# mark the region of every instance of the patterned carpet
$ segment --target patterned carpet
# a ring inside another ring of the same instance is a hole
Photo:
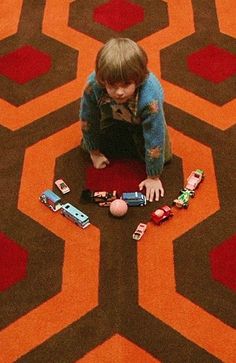
[[[225,362],[236,363],[236,205],[235,201],[236,181],[236,21],[235,0],[90,0],[3,0],[0,4],[0,128],[1,150],[0,272],[0,362],[80,363]],[[81,191],[88,186],[108,187],[113,179],[116,188],[131,188],[143,177],[144,165],[134,163],[133,173],[127,165],[134,161],[113,161],[107,170],[95,172],[88,157],[80,149],[81,134],[79,122],[80,99],[87,76],[93,70],[95,55],[102,44],[110,38],[118,36],[129,37],[142,45],[149,57],[149,68],[160,78],[165,91],[165,113],[173,145],[174,159],[165,169],[162,178],[165,188],[165,196],[161,201],[147,204],[144,208],[130,208],[124,218],[116,219],[109,215],[108,209],[89,203],[81,205],[80,199]],[[89,215],[91,225],[83,230],[39,202],[39,195],[46,189],[52,189],[58,194],[54,181],[62,176],[71,188],[71,193],[62,197],[63,201],[72,203]],[[170,205],[186,182],[188,175],[197,168],[203,169],[206,175],[188,209],[172,208],[174,217],[158,227],[150,221],[151,212],[164,204]],[[144,237],[137,243],[132,238],[132,234],[140,221],[149,223]]]

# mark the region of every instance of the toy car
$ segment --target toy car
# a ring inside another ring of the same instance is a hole
[[[96,203],[100,206],[109,206],[113,200],[117,199],[117,192],[115,191],[110,192],[102,191],[96,191],[94,192],[88,189],[82,191],[82,195],[81,196],[82,200],[88,201],[92,201]]]
[[[60,197],[58,196],[52,191],[48,189],[47,189],[40,195],[39,200],[43,203],[53,211],[55,212],[62,208],[62,201]]]
[[[187,179],[187,184],[185,188],[186,189],[191,190],[195,190],[203,180],[204,178],[204,171],[201,169],[196,169],[196,170],[191,172],[191,173]]]
[[[132,238],[135,240],[140,240],[147,228],[147,224],[141,223],[137,226],[137,227],[134,233],[133,234]]]
[[[59,179],[55,181],[55,184],[62,193],[65,194],[69,192],[70,192],[70,188],[68,186],[64,181],[65,180]]]
[[[173,201],[173,205],[175,205],[179,208],[188,208],[190,196],[191,197],[193,198],[195,196],[195,192],[191,190],[185,189],[185,188],[181,190],[180,193],[179,197]]]
[[[173,214],[170,207],[166,205],[162,206],[164,207],[159,208],[153,212],[152,211],[151,218],[157,225],[160,225],[163,221],[168,220],[171,216],[172,218]]]
[[[122,199],[129,205],[127,206],[142,206],[146,205],[146,196],[145,196],[140,192],[124,192],[126,193],[122,193],[121,198]]]
[[[102,191],[98,191],[93,193],[92,198],[94,202],[99,204],[99,206],[109,206],[113,200],[117,199],[117,195],[116,191],[110,192]]]
[[[89,218],[86,214],[81,211],[69,203],[65,203],[67,204],[63,204],[61,210],[61,214],[69,219],[82,228],[85,228],[90,225]]]

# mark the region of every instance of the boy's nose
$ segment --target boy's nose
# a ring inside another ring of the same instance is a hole
[[[124,95],[124,92],[123,88],[119,87],[118,89],[117,87],[116,94],[117,96],[121,96],[120,97]]]

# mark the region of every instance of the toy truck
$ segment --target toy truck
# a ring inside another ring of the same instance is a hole
[[[146,205],[146,196],[144,195],[140,192],[124,192],[123,194],[122,192],[121,199],[123,199],[128,205],[129,206],[142,206]]]
[[[47,189],[40,195],[39,200],[43,203],[49,208],[53,211],[55,212],[62,208],[62,202],[61,198],[54,193],[54,192],[49,189]]]

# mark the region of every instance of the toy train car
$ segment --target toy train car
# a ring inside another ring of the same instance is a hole
[[[80,210],[75,207],[69,203],[65,203],[67,204],[63,204],[61,208],[61,214],[69,219],[77,225],[81,227],[81,228],[85,228],[89,226],[90,224],[89,217],[84,213]]]

